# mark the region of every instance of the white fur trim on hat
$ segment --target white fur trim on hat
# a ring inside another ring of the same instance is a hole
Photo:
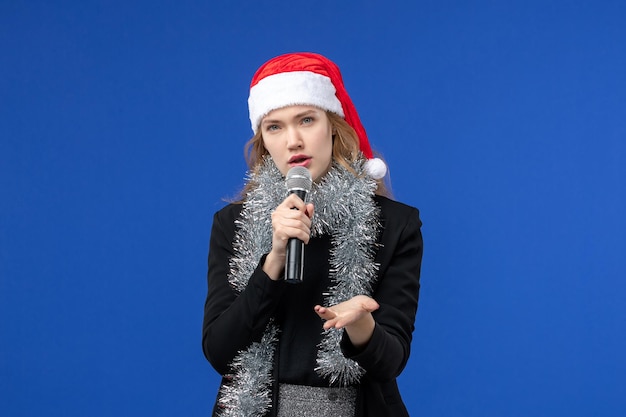
[[[252,130],[256,133],[263,117],[273,110],[293,105],[312,105],[335,113],[344,118],[342,105],[335,94],[336,90],[330,79],[323,75],[307,71],[296,71],[274,74],[264,78],[251,88],[248,103]]]
[[[387,171],[387,167],[383,160],[379,158],[373,158],[365,161],[365,170],[372,178],[377,179],[382,179],[385,175]]]

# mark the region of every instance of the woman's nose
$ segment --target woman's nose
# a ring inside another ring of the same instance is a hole
[[[288,148],[291,149],[297,149],[302,147],[303,143],[301,134],[298,130],[298,129],[293,128],[288,130],[287,136]]]

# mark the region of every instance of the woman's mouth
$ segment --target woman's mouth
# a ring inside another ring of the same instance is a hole
[[[311,157],[304,155],[294,155],[289,159],[288,164],[291,166],[308,166],[309,162],[311,159]]]

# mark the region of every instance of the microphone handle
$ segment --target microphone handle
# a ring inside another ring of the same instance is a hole
[[[288,241],[286,250],[285,273],[285,281],[292,284],[301,283],[303,279],[304,257],[304,243],[300,240],[296,238],[290,238]],[[304,201],[305,201],[307,195],[307,191],[299,189],[295,189],[293,190],[289,190],[290,194],[295,194]]]
[[[296,238],[290,238],[287,244],[285,268],[285,281],[288,283],[301,283],[303,279],[304,253],[304,243],[300,240]]]

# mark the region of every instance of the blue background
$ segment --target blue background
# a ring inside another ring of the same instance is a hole
[[[208,241],[213,213],[242,186],[244,174],[243,145],[251,135],[246,108],[249,81],[257,67],[269,58],[290,51],[317,51],[338,63],[373,145],[389,162],[396,199],[421,208],[425,244],[421,299],[410,362],[399,383],[412,416],[624,416],[626,412],[626,261],[626,4],[622,1],[408,1],[404,2],[290,1],[240,2],[216,1],[3,1],[0,11],[0,416],[207,416],[217,391],[218,377],[202,356],[200,343]]]

